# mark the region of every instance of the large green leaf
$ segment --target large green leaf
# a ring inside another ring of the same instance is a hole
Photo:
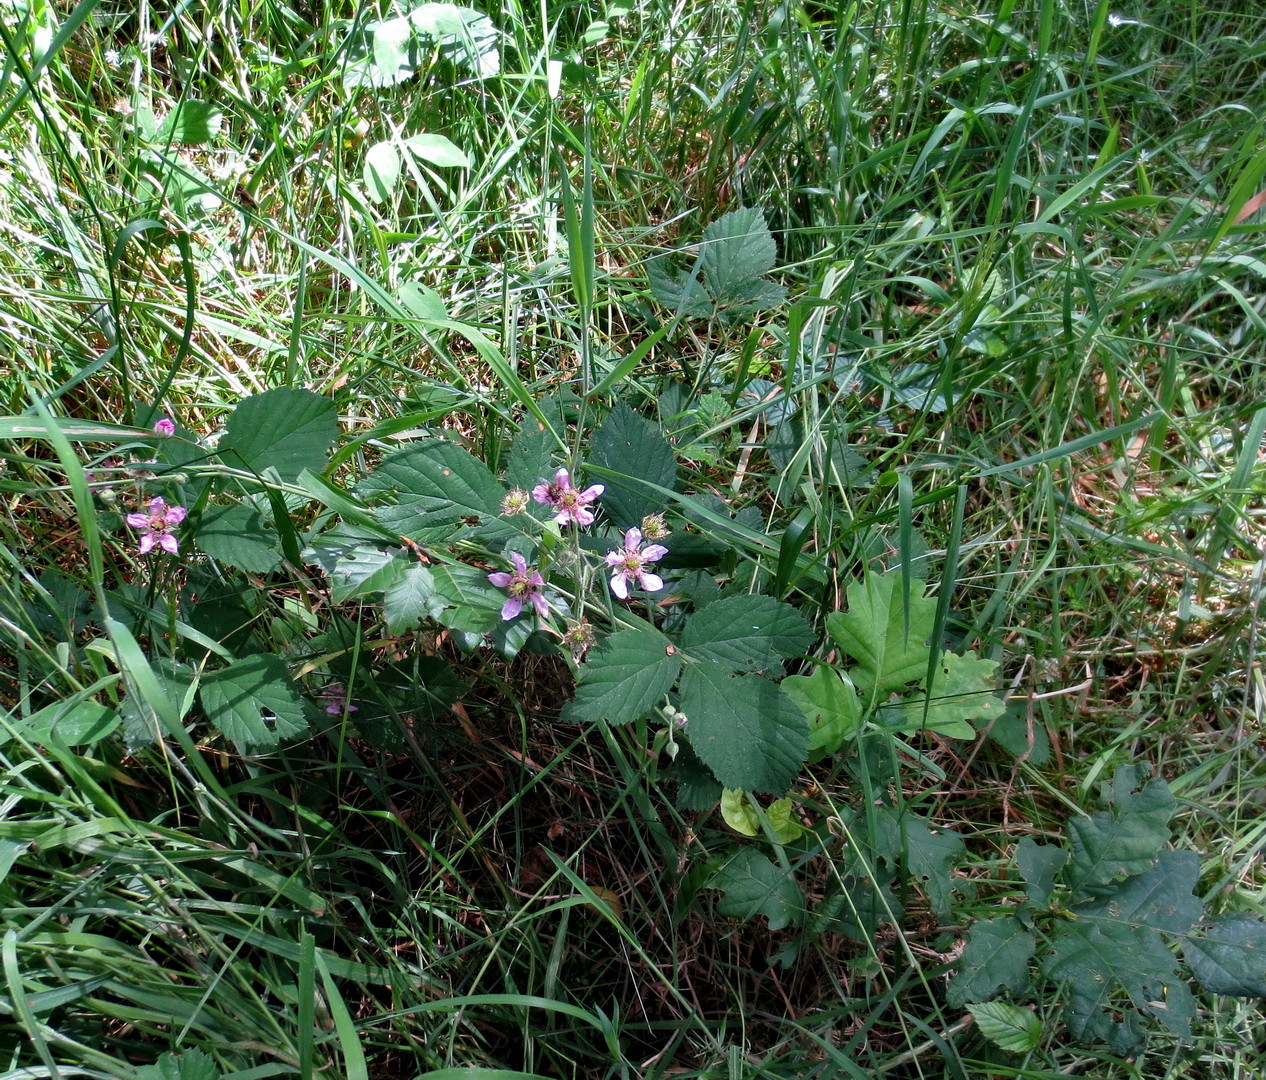
[[[444,604],[436,618],[444,625],[463,634],[480,635],[494,632],[502,623],[501,612],[507,594],[489,583],[485,572],[463,564],[442,564],[431,568],[435,594]],[[518,620],[521,624],[531,627],[527,620]]]
[[[682,643],[692,660],[717,663],[731,670],[781,669],[782,658],[801,654],[812,644],[815,635],[807,620],[792,606],[761,594],[742,594],[718,600],[690,617],[683,631]]]
[[[1186,982],[1179,975],[1175,958],[1155,931],[1128,923],[1102,919],[1065,922],[1053,939],[1041,966],[1048,978],[1065,983],[1067,998],[1065,1019],[1077,1039],[1102,1039],[1120,1053],[1128,1050],[1142,1041],[1141,1017],[1153,1017],[1178,1036],[1187,1037],[1195,1006]],[[1120,1023],[1114,1019],[1115,1013],[1124,1016]],[[1127,1008],[1122,993],[1133,1008]]]
[[[688,665],[680,686],[680,707],[688,719],[686,731],[693,749],[726,788],[741,788],[752,792],[782,794],[788,789],[808,754],[808,727],[803,713],[777,685],[757,675],[728,676],[720,665],[697,663]]]
[[[1146,872],[1171,835],[1167,824],[1178,806],[1163,778],[1154,777],[1135,793],[1138,777],[1134,767],[1122,767],[1117,772],[1109,789],[1110,809],[1070,820],[1067,827],[1072,853],[1067,881],[1075,890],[1091,890],[1118,880]]]
[[[175,144],[198,145],[210,142],[221,130],[223,122],[223,112],[209,103],[198,99],[184,99],[168,115],[156,133],[155,142],[163,144]]]
[[[575,697],[565,706],[562,716],[567,722],[591,723],[603,720],[616,724],[630,723],[645,715],[662,700],[676,679],[681,665],[681,658],[662,634],[648,627],[644,630],[626,630],[610,635],[591,654],[582,667]]]
[[[1015,994],[1021,994],[1028,986],[1028,962],[1036,950],[1036,941],[1017,919],[1010,916],[980,921],[973,926],[960,960],[960,970],[951,981],[947,990],[947,999],[952,1008],[960,1008],[967,1002],[986,1001],[1004,988]]]
[[[273,750],[281,740],[301,734],[307,727],[302,704],[294,689],[282,658],[271,654],[258,654],[236,661],[224,669],[204,675],[199,691],[203,707],[211,724],[249,753]]]
[[[437,593],[434,576],[430,568],[422,565],[410,565],[384,589],[384,617],[389,630],[394,634],[402,633],[413,628],[422,618],[439,618],[445,605],[445,598]]]
[[[746,847],[738,850],[716,873],[708,882],[709,887],[724,890],[725,895],[718,903],[718,911],[723,915],[747,921],[761,914],[768,918],[770,930],[780,930],[788,926],[799,925],[804,913],[804,902],[794,878],[754,848]]]
[[[1148,871],[1123,883],[1102,898],[1074,906],[1073,913],[1079,919],[1118,921],[1175,934],[1188,930],[1203,916],[1203,902],[1193,894],[1199,878],[1199,859],[1194,851],[1162,851]]]
[[[889,808],[881,808],[875,815],[875,851],[893,865],[904,866],[909,875],[919,882],[935,913],[943,920],[949,920],[952,888],[951,867],[961,859],[965,851],[962,839],[951,830],[933,831],[919,814],[908,811],[899,813]]]
[[[360,496],[379,503],[374,512],[381,524],[403,536],[417,537],[426,528],[459,522],[464,518],[494,518],[499,515],[503,488],[484,465],[460,447],[446,440],[435,439],[417,443],[390,455],[357,487]]]
[[[384,592],[403,577],[410,565],[400,549],[387,550],[373,545],[359,544],[339,555],[332,574],[332,598],[335,603],[342,603],[348,600]]]
[[[948,737],[968,739],[975,738],[977,729],[968,721],[975,719],[994,719],[1002,714],[1005,707],[994,691],[997,662],[970,655],[961,656],[950,651],[943,651],[936,669],[936,677],[928,694],[926,677],[919,683],[926,693],[906,698],[897,705],[881,708],[878,720],[903,732],[933,731]]]
[[[1253,998],[1266,997],[1266,922],[1247,914],[1228,914],[1213,919],[1202,936],[1188,935],[1182,939],[1183,954],[1197,980],[1208,990],[1214,993]]]
[[[122,721],[114,709],[91,700],[83,700],[70,705],[61,702],[42,708],[25,719],[0,709],[0,745],[8,743],[12,737],[19,736],[35,744],[47,744],[54,736],[69,747],[89,746],[96,744],[116,729]]]
[[[808,676],[790,676],[782,680],[781,687],[802,710],[809,722],[809,750],[836,753],[858,729],[862,719],[862,703],[850,679],[826,664],[818,664]]]
[[[1002,1002],[970,1004],[970,1010],[980,1032],[989,1042],[1007,1052],[1021,1054],[1028,1053],[1036,1049],[1041,1042],[1042,1024],[1032,1010]]]
[[[647,481],[671,490],[676,488],[677,467],[671,448],[657,427],[637,414],[622,401],[612,411],[590,440],[590,456],[593,463],[609,470],[600,477],[606,489],[599,502],[620,529],[626,529],[639,524],[643,516],[664,509],[664,496],[640,481]]]
[[[258,473],[274,467],[283,480],[295,480],[304,469],[319,475],[326,467],[328,451],[339,434],[335,404],[328,398],[300,388],[278,387],[242,400],[232,413],[218,447],[219,456],[230,466]]]
[[[924,582],[912,580],[907,614],[900,572],[870,573],[847,587],[848,611],[829,615],[826,623],[831,637],[858,664],[848,672],[851,679],[865,697],[883,698],[926,676],[929,654],[928,640],[934,628],[936,599],[923,595]]]
[[[1047,905],[1055,888],[1057,876],[1068,860],[1069,852],[1064,848],[1039,844],[1030,837],[1023,837],[1016,847],[1016,860],[1020,875],[1024,881],[1028,898],[1037,905]]]
[[[266,528],[264,518],[253,506],[241,504],[233,506],[217,506],[208,508],[199,520],[196,536],[197,546],[208,555],[229,566],[252,573],[263,574],[274,570],[280,563],[282,555],[276,532]]]

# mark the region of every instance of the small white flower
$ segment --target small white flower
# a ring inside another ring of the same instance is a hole
[[[103,54],[103,61],[110,67],[118,67],[121,61],[121,56],[118,50],[112,48],[106,50]]]

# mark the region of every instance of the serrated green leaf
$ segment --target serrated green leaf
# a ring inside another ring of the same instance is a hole
[[[788,789],[807,757],[808,729],[803,713],[777,685],[757,675],[728,676],[716,664],[692,664],[687,667],[680,686],[680,708],[688,717],[686,731],[693,749],[725,787],[780,795]]]
[[[1042,1028],[1041,1022],[1031,1010],[1002,1002],[971,1004],[969,1009],[982,1035],[995,1046],[1009,1053],[1024,1054],[1035,1050],[1041,1042]]]
[[[657,427],[637,414],[626,403],[620,402],[589,441],[591,461],[616,475],[604,473],[601,480],[605,487],[600,504],[621,530],[640,524],[643,516],[663,509],[665,497],[638,481],[647,481],[671,490],[676,488],[677,467],[671,448]]]
[[[530,491],[536,484],[548,480],[556,471],[553,465],[553,454],[556,445],[553,435],[537,420],[528,416],[523,422],[510,447],[506,479],[510,486]]]
[[[400,535],[415,538],[427,528],[460,522],[465,517],[492,518],[499,517],[503,488],[484,465],[463,449],[446,440],[434,439],[414,444],[389,455],[356,489],[362,497],[378,503],[373,511],[381,524]]]
[[[315,474],[323,472],[327,463],[328,451],[338,436],[337,416],[334,404],[330,399],[301,388],[279,387],[243,399],[233,411],[218,447],[219,456],[230,466],[258,473],[274,467],[283,480],[293,481],[306,469]]]
[[[827,627],[832,638],[857,664],[848,674],[864,697],[881,699],[891,692],[906,689],[909,683],[926,677],[929,652],[928,640],[935,625],[936,599],[923,595],[924,583],[912,580],[908,622],[906,616],[900,572],[872,573],[847,587],[848,611],[828,616]]]
[[[1121,1053],[1141,1042],[1140,1017],[1153,1017],[1179,1037],[1189,1036],[1189,1022],[1194,1013],[1194,1003],[1187,984],[1179,975],[1175,958],[1155,931],[1147,928],[1108,920],[1079,920],[1060,923],[1042,965],[1044,975],[1066,985],[1067,1001],[1065,1017],[1071,1031],[1078,1039],[1102,1039]],[[1121,1024],[1113,1019],[1114,1013],[1125,1013]]]
[[[332,600],[337,603],[382,592],[389,588],[404,575],[409,566],[400,549],[387,550],[376,546],[357,545],[339,557],[332,574]]]
[[[682,644],[691,660],[716,663],[730,670],[752,670],[781,669],[782,658],[800,654],[812,644],[815,635],[807,620],[790,605],[760,594],[742,594],[721,599],[692,615],[684,627]]]
[[[166,118],[154,137],[154,141],[163,145],[172,144],[199,145],[209,142],[220,132],[223,121],[223,112],[204,100],[186,99],[179,104]]]
[[[383,616],[391,633],[398,634],[414,628],[419,621],[425,618],[438,618],[445,605],[443,597],[437,594],[434,576],[428,567],[421,565],[410,565],[384,589]]]
[[[391,140],[385,140],[371,145],[366,152],[362,172],[362,176],[368,196],[375,202],[382,202],[389,198],[399,181],[401,170],[401,162],[399,154]]]
[[[221,1080],[222,1075],[211,1056],[198,1049],[192,1049],[179,1054],[168,1052],[160,1056],[155,1064],[139,1067],[134,1074],[135,1080]]]
[[[1076,890],[1086,890],[1146,872],[1170,836],[1168,823],[1178,805],[1164,780],[1158,776],[1149,781],[1136,794],[1129,791],[1135,781],[1134,771],[1128,768],[1119,771],[1111,791],[1112,807],[1091,816],[1071,819],[1067,827],[1072,855],[1067,881]],[[1122,787],[1122,775],[1127,777]]]
[[[242,505],[209,507],[198,522],[196,543],[204,553],[229,566],[251,573],[262,574],[271,572],[280,564],[282,556],[276,532],[266,529],[264,519],[252,505]]]
[[[407,137],[403,141],[404,147],[420,160],[437,167],[460,168],[470,168],[470,161],[467,155],[446,137],[437,134],[425,133]]]
[[[920,884],[935,914],[944,921],[948,921],[950,915],[952,886],[951,869],[963,857],[965,850],[962,839],[950,830],[932,831],[924,820],[915,814],[907,812],[901,815],[901,826],[904,832],[905,846],[905,862],[908,873]]]
[[[44,707],[24,719],[5,710],[0,710],[0,744],[6,744],[16,735],[36,744],[47,744],[54,736],[70,747],[92,746],[113,732],[122,721],[115,709],[91,700],[86,700],[71,704],[60,702]]]
[[[1247,914],[1227,914],[1211,920],[1202,936],[1190,935],[1181,938],[1183,955],[1196,978],[1205,989],[1215,993],[1250,998],[1266,997],[1266,922]]]
[[[626,630],[610,635],[592,652],[581,668],[575,697],[564,708],[562,717],[566,722],[593,723],[603,719],[614,724],[630,723],[645,715],[662,700],[676,679],[681,665],[681,658],[662,634],[649,628],[645,630]]]
[[[270,654],[258,654],[233,662],[227,668],[204,675],[199,691],[201,701],[210,723],[247,752],[261,752],[274,749],[280,741],[303,733],[307,727],[302,704],[291,683],[285,664],[280,657]]]
[[[1025,882],[1027,895],[1032,902],[1040,906],[1048,904],[1054,890],[1057,876],[1069,858],[1069,852],[1062,848],[1039,844],[1030,837],[1025,837],[1016,846],[1016,860],[1020,875]]]
[[[723,820],[734,830],[745,836],[765,838],[766,834],[758,805],[742,790],[722,789],[720,808]],[[775,841],[781,844],[792,843],[804,830],[795,817],[793,800],[789,797],[785,797],[764,808],[763,812]]]
[[[781,687],[802,710],[809,722],[809,750],[836,753],[858,730],[862,719],[862,703],[849,677],[821,663],[807,676],[790,676],[782,680]]]
[[[1082,919],[1104,919],[1123,922],[1175,934],[1181,933],[1195,924],[1203,915],[1203,902],[1193,894],[1199,880],[1199,859],[1195,852],[1187,851],[1162,851],[1148,871],[1121,884],[1094,901],[1077,905],[1072,909],[1075,916]]]
[[[436,596],[443,599],[443,608],[437,617],[442,624],[461,633],[481,635],[493,632],[502,623],[501,612],[507,593],[491,585],[485,572],[462,564],[444,564],[431,567]]]
[[[977,732],[969,720],[997,718],[1005,708],[994,691],[997,662],[980,658],[972,654],[961,656],[946,650],[941,655],[931,692],[907,698],[896,706],[886,706],[879,711],[878,718],[883,723],[905,733],[933,731],[951,738],[974,738]],[[920,689],[927,690],[926,676],[920,683]]]
[[[803,916],[804,902],[793,876],[751,847],[745,847],[738,850],[708,882],[708,887],[724,890],[725,895],[718,903],[718,911],[723,915],[746,921],[763,914],[768,920],[770,929],[775,931],[800,923]]]
[[[952,1007],[960,1008],[968,1001],[978,1002],[987,1000],[1004,988],[1017,995],[1026,989],[1028,982],[1028,963],[1036,950],[1036,941],[1016,918],[1004,917],[977,922],[971,929],[967,945],[962,954],[959,973],[950,982],[946,998]]]

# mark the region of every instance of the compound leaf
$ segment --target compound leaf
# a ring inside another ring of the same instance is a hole
[[[708,883],[710,887],[724,890],[725,896],[718,902],[718,910],[723,915],[747,921],[759,915],[766,916],[771,930],[779,930],[791,925],[798,925],[803,915],[803,899],[792,875],[753,848],[747,847],[738,850],[717,872]]]
[[[302,704],[292,685],[283,659],[273,654],[257,654],[234,662],[224,669],[205,675],[199,689],[202,705],[212,725],[248,752],[260,752],[274,749],[282,739],[301,734],[307,727]]]
[[[1036,941],[1016,918],[1006,917],[977,922],[972,928],[960,961],[960,969],[949,985],[946,998],[952,1007],[958,1008],[967,1002],[988,1000],[1004,987],[1016,995],[1024,991],[1028,982],[1028,962],[1036,950]]]
[[[657,631],[649,628],[645,630],[624,630],[608,636],[582,666],[575,697],[564,707],[562,718],[567,722],[591,723],[603,720],[617,724],[630,723],[645,715],[662,699],[676,680],[682,660],[665,637]]]
[[[730,670],[748,670],[781,669],[782,658],[793,656],[806,650],[813,642],[814,634],[806,619],[790,605],[760,594],[742,594],[718,600],[690,617],[683,632],[682,643],[691,659],[719,664]]]
[[[757,675],[728,676],[719,665],[695,663],[688,666],[680,688],[680,708],[688,717],[686,731],[693,749],[725,787],[765,793],[783,794],[808,756],[808,731],[803,713],[777,685]]]
[[[1203,936],[1189,935],[1182,939],[1183,955],[1196,978],[1206,989],[1214,993],[1254,998],[1266,996],[1266,923],[1255,917],[1243,914],[1228,914],[1211,920]]]
[[[891,692],[905,689],[910,682],[926,677],[929,653],[928,641],[935,624],[936,599],[923,595],[923,581],[912,581],[907,620],[899,572],[871,574],[847,587],[848,611],[829,615],[826,626],[832,638],[857,664],[848,674],[864,697],[882,698]]]

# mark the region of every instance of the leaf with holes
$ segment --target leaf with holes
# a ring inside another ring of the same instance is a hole
[[[389,455],[358,487],[358,494],[375,504],[374,512],[381,524],[399,535],[419,539],[427,529],[459,522],[466,518],[497,518],[504,489],[485,465],[461,448],[446,440],[434,439],[420,442]]]
[[[575,698],[564,707],[561,719],[576,723],[592,723],[602,720],[615,724],[630,723],[647,714],[654,706],[662,701],[676,679],[681,665],[681,657],[662,634],[648,627],[644,630],[620,631],[606,638],[581,667]]]
[[[790,605],[760,594],[744,594],[720,599],[690,617],[683,631],[682,644],[693,660],[718,664],[730,670],[749,670],[782,669],[782,658],[801,654],[812,644],[815,636],[807,620]]]
[[[204,675],[199,690],[200,700],[211,724],[249,754],[273,750],[283,740],[303,733],[308,727],[302,704],[291,683],[284,660],[273,654],[258,654],[233,662],[227,668]]]

